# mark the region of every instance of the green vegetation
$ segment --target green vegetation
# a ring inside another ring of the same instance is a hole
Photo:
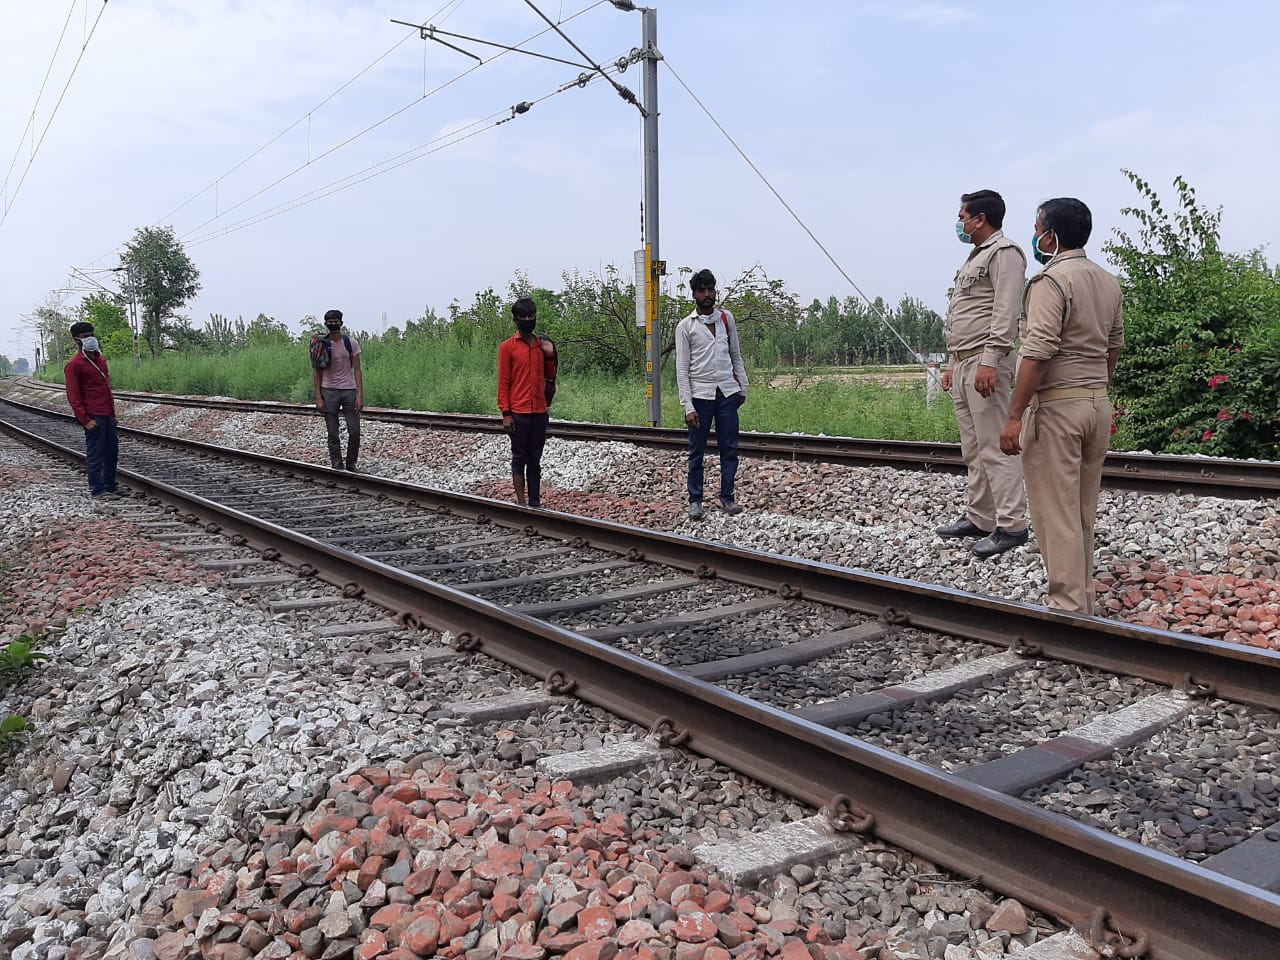
[[[1123,211],[1138,223],[1136,240],[1121,230],[1105,247],[1124,284],[1127,344],[1116,377],[1116,448],[1276,459],[1280,453],[1280,269],[1267,264],[1260,251],[1232,255],[1219,250],[1220,213],[1204,210],[1183,178],[1176,178],[1177,210],[1169,214],[1149,184],[1126,171],[1145,205]],[[942,318],[919,301],[904,295],[896,306],[830,297],[806,305],[757,266],[736,279],[719,281],[721,299],[737,318],[753,386],[743,425],[754,430],[924,440],[956,440],[957,434],[949,399],[926,407],[924,377],[901,376],[923,357],[943,350]],[[636,290],[611,266],[599,276],[566,271],[559,291],[534,287],[518,273],[503,295],[488,287],[466,306],[453,302],[444,317],[429,308],[420,318],[373,336],[352,325],[364,348],[365,394],[368,405],[447,412],[494,413],[496,345],[512,333],[508,304],[523,295],[538,303],[539,329],[558,341],[562,379],[552,414],[561,419],[643,424],[644,333],[635,324]],[[300,338],[285,324],[261,313],[250,323],[214,314],[200,331],[174,312],[199,288],[199,274],[170,230],[140,229],[122,260],[143,308],[143,332],[153,355],[135,369],[131,335],[118,302],[99,295],[85,298],[76,314],[94,320],[119,389],[306,402],[313,388],[305,343],[320,325],[306,316]],[[692,310],[682,266],[658,301],[663,324],[664,423],[681,424],[671,368],[672,334],[677,320]],[[34,310],[51,360],[46,375],[60,377],[60,360],[72,350],[65,331],[73,316],[54,299]]]
[[[141,314],[141,333],[154,358],[166,347],[179,342],[188,323],[177,315],[177,311],[199,292],[200,287],[198,270],[185,252],[172,227],[144,227],[136,230],[133,238],[127,243],[120,262],[138,303]]]
[[[35,667],[40,661],[47,659],[47,655],[37,649],[39,638],[24,635],[0,650],[0,692],[4,691],[19,679],[21,675]],[[13,714],[0,721],[0,753],[4,753],[21,741],[34,727],[21,715]]]
[[[749,403],[743,412],[743,428],[759,431],[955,441],[958,436],[949,400],[944,394],[931,410],[924,403],[925,378],[913,378],[901,385],[881,385],[875,378],[856,380],[848,373],[837,379],[822,379],[824,371],[809,371],[801,387],[769,388],[770,372],[753,368]],[[381,337],[360,336],[367,402],[370,406],[496,415],[496,346],[464,345],[451,336],[408,336],[391,332]],[[170,353],[135,370],[133,363],[119,362],[111,370],[116,389],[301,402],[311,401],[312,379],[305,343],[251,347],[228,353]],[[631,424],[645,423],[644,383],[637,375],[584,370],[562,373],[552,415],[559,419]],[[665,425],[676,426],[683,422],[673,377],[668,373],[663,391]]]
[[[1280,280],[1280,270],[1267,264],[1259,250],[1237,255],[1219,250],[1220,211],[1209,211],[1197,203],[1194,190],[1180,177],[1175,180],[1177,210],[1170,215],[1148,183],[1127,171],[1146,208],[1128,208],[1123,212],[1138,222],[1137,240],[1122,232],[1105,249],[1121,270],[1125,295],[1126,346],[1116,375],[1117,437],[1136,447],[1162,452],[1276,459],[1280,454]]]

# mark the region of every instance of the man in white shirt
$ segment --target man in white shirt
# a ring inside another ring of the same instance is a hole
[[[703,460],[708,437],[714,420],[721,471],[720,497],[722,509],[732,516],[743,511],[734,499],[734,486],[738,464],[739,408],[746,401],[748,382],[734,319],[729,311],[716,307],[716,279],[710,270],[702,269],[692,276],[690,283],[696,309],[679,323],[675,332],[676,374],[679,397],[689,429],[688,481],[689,517],[696,520],[704,518],[703,497]]]

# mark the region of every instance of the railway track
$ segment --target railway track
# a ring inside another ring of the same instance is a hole
[[[1109,488],[1247,499],[1280,495],[1280,462],[1252,461],[1110,452],[1104,464],[1102,484]],[[745,456],[956,473],[966,472],[958,444],[742,432],[739,451]],[[681,429],[555,421],[552,430],[562,438],[597,441],[615,441],[680,450],[687,446],[687,432]],[[119,400],[251,413],[320,416],[313,406],[304,404],[189,397],[116,391]],[[480,415],[431,413],[367,408],[362,415],[367,419],[417,428],[474,432],[501,432],[501,418]],[[61,394],[61,385],[22,378],[23,387]]]
[[[1202,849],[1179,856],[1088,826],[1052,810],[1036,792],[1192,718],[1199,723],[1224,710],[1274,728],[1280,704],[1280,655],[1193,637],[1069,616],[985,597],[492,501],[126,430],[124,479],[142,494],[167,499],[194,536],[238,537],[262,552],[257,561],[284,562],[394,610],[400,622],[449,630],[459,649],[487,654],[545,680],[549,692],[580,697],[827,811],[835,824],[869,831],[1068,921],[1098,923],[1099,910],[1153,958],[1271,957],[1280,928],[1280,843],[1269,839],[1274,807],[1243,823],[1225,803]],[[6,402],[5,430],[72,458],[83,437],[73,421]],[[345,518],[336,533],[330,519],[336,510]]]

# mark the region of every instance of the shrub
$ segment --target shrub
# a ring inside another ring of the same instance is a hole
[[[1125,296],[1126,345],[1114,380],[1121,435],[1137,446],[1157,452],[1196,453],[1236,457],[1276,458],[1280,451],[1280,394],[1274,387],[1280,379],[1280,272],[1268,266],[1259,250],[1243,254],[1223,253],[1219,247],[1220,211],[1208,211],[1198,203],[1193,189],[1180,177],[1176,178],[1177,211],[1169,214],[1151,186],[1131,172],[1124,171],[1147,206],[1122,211],[1139,223],[1137,240],[1120,230],[1105,249],[1120,270]]]

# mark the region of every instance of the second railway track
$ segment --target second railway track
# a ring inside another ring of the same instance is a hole
[[[1280,495],[1280,462],[1142,454],[1111,451],[1104,462],[1102,481],[1104,487],[1162,493],[1186,493],[1227,498],[1254,498]],[[957,444],[743,431],[740,438],[740,454],[747,456],[859,466],[874,466],[964,474],[965,466]],[[555,435],[568,439],[623,442],[669,449],[684,449],[687,445],[686,430],[556,420],[551,427]],[[236,412],[320,416],[312,405],[219,398],[189,397],[122,391],[115,391],[117,400]],[[366,419],[426,429],[497,433],[502,429],[499,417],[368,408],[361,414]],[[62,386],[27,378],[20,381],[26,388],[59,393]]]
[[[1145,932],[1156,958],[1263,957],[1280,932],[1280,859],[1266,833],[1275,804],[1243,820],[1226,802],[1210,804],[1221,821],[1198,850],[1154,850],[1067,819],[1035,792],[1193,715],[1212,712],[1190,696],[1216,696],[1275,730],[1280,655],[1201,639],[1068,616],[949,590],[459,495],[135,433],[127,448],[127,480],[140,490],[184,502],[182,512],[336,584],[352,584],[408,621],[451,630],[462,648],[477,649],[547,680],[549,688],[594,702],[818,806],[840,806],[879,835],[1020,897],[1066,920],[1082,920],[1104,907],[1121,929]],[[76,448],[79,428],[36,411],[6,404],[5,419]],[[1257,770],[1269,776],[1276,768],[1265,758]]]

